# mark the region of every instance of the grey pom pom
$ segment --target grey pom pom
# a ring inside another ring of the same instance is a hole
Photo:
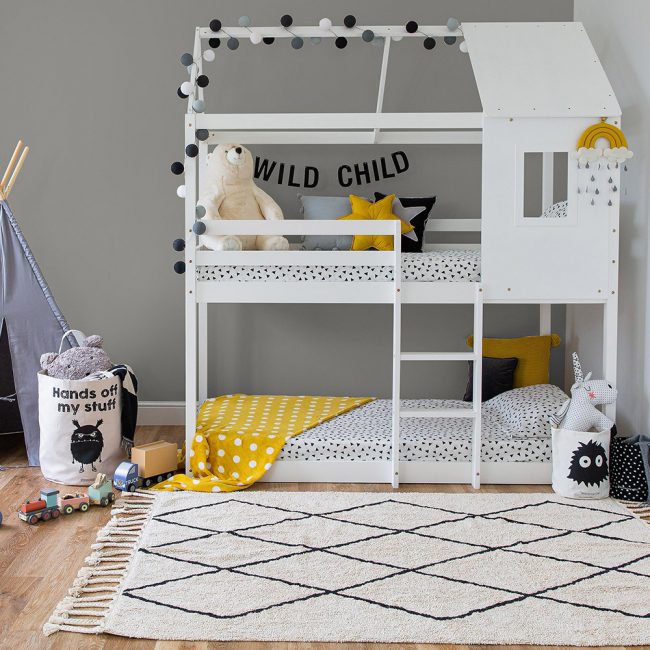
[[[302,48],[304,44],[304,42],[302,38],[298,36],[294,36],[296,37],[292,38],[291,43],[292,48],[298,50]]]
[[[239,46],[239,42],[237,38],[232,37],[228,39],[227,43],[227,47],[231,50],[237,50]]]
[[[249,27],[251,25],[251,21],[250,17],[244,15],[239,18],[238,21],[239,26],[245,28],[245,27]]]
[[[362,32],[362,39],[363,41],[368,43],[373,41],[375,37],[375,35],[373,31],[369,29],[367,29]]]
[[[458,20],[454,17],[450,17],[447,22],[447,27],[450,31],[454,31],[457,30],[460,24]]]
[[[195,235],[202,235],[205,233],[206,229],[206,224],[202,221],[196,221],[193,225],[192,229]]]
[[[198,129],[196,132],[196,138],[200,141],[204,141],[208,139],[209,137],[209,131],[206,129]]]
[[[198,99],[193,101],[192,106],[193,110],[198,113],[200,113],[204,112],[205,108],[205,104],[203,100]]]
[[[204,206],[200,204],[198,204],[195,210],[195,214],[197,219],[200,219],[204,217],[206,213],[206,210]]]
[[[190,66],[193,62],[193,58],[191,54],[189,53],[185,53],[181,55],[180,60],[181,64],[185,66]]]

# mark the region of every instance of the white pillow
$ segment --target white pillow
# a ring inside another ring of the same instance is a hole
[[[495,415],[502,420],[513,437],[522,438],[551,436],[550,418],[569,397],[559,388],[551,384],[539,384],[506,391],[485,402],[483,408],[487,415]]]

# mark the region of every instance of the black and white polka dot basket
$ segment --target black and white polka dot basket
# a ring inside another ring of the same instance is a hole
[[[598,432],[580,432],[567,429],[558,429],[552,428],[552,487],[555,492],[564,497],[580,499],[600,499],[608,497],[610,491],[609,468],[610,430]]]
[[[647,502],[649,498],[650,472],[650,460],[649,456],[650,442],[650,436],[621,437],[616,435],[615,428],[611,438],[610,451],[610,464],[611,480],[610,495],[614,498],[638,502]]]

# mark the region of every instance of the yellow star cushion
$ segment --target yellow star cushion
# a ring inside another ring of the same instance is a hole
[[[341,217],[340,220],[400,220],[401,224],[401,233],[404,234],[413,230],[413,226],[401,220],[392,212],[392,205],[396,195],[392,194],[379,201],[372,203],[358,196],[350,195],[349,198],[352,208],[351,214]],[[381,251],[393,251],[393,237],[389,235],[354,235],[352,250],[359,251],[374,249]]]

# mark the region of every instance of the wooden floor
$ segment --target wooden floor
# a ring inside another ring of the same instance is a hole
[[[36,495],[41,487],[48,485],[37,468],[26,467],[25,451],[19,436],[5,436],[0,438],[0,511],[5,516],[0,532],[0,648],[22,649],[55,648],[73,650],[77,648],[108,649],[139,649],[174,650],[183,648],[237,650],[400,650],[494,648],[499,646],[464,646],[416,644],[327,643],[169,642],[134,640],[108,635],[91,635],[59,633],[44,638],[41,627],[70,586],[95,540],[97,530],[108,521],[110,508],[93,507],[86,514],[78,513],[34,526],[29,526],[18,519],[16,512],[21,502]],[[277,484],[260,484],[250,489],[297,491],[335,490],[358,491],[393,491],[389,485]],[[136,436],[136,444],[163,438],[180,443],[184,434],[180,427],[140,427]],[[464,485],[406,485],[400,491],[436,492],[474,492],[471,487]],[[486,486],[481,492],[529,492],[550,491],[545,486]],[[531,646],[506,646],[510,648],[531,648]]]

